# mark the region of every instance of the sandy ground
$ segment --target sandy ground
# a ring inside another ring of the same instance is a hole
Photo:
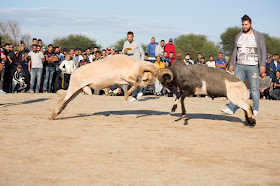
[[[22,94],[9,94],[0,96],[0,140],[0,185],[93,185],[184,185],[188,184],[203,185],[275,184],[280,185],[280,102],[274,101],[260,101],[260,114],[257,118],[257,124],[254,129],[244,125],[244,115],[242,110],[238,110],[233,116],[225,116],[220,111],[229,101],[213,100],[205,98],[187,98],[185,101],[189,120],[180,119],[180,108],[173,114],[169,114],[174,98],[147,96],[136,102],[126,102],[123,97],[89,96],[80,95],[70,103],[56,120],[51,121],[46,119],[56,104],[59,96],[55,94]]]

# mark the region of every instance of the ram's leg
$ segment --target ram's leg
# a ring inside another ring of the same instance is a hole
[[[175,101],[173,107],[172,106],[171,112],[175,112],[176,111],[178,102],[181,96],[182,95],[180,91],[178,91],[176,95]]]
[[[132,94],[135,89],[140,85],[139,81],[135,82],[137,83],[133,83],[133,85],[126,93],[124,97],[126,101],[131,93]]]
[[[186,96],[184,93],[181,97],[181,101],[180,99],[182,112],[182,117],[184,117],[186,113],[184,102],[184,100]]]

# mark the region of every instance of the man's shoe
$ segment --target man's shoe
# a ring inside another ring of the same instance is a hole
[[[132,101],[136,101],[137,99],[133,97],[129,100]]]
[[[137,95],[137,99],[138,99],[143,96],[143,93],[141,92],[140,91]]]
[[[233,114],[233,111],[228,108],[224,109],[222,109],[220,110],[226,114],[231,115]]]
[[[0,90],[0,94],[6,94],[6,92],[2,90]]]
[[[255,116],[259,115],[259,112],[257,110],[253,110],[253,115]]]
[[[33,95],[34,91],[30,89],[30,90],[26,92],[28,93],[32,93]]]
[[[39,90],[35,90],[35,93],[39,93]]]

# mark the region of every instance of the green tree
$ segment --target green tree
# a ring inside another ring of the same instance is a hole
[[[58,38],[56,38],[54,39],[53,44],[55,46],[60,46],[62,48],[67,48],[69,50],[71,48],[78,48],[85,49],[89,48],[93,49],[96,45],[97,47],[96,41],[91,39],[88,37],[84,35],[79,34],[73,35],[75,34],[71,34],[66,37]]]
[[[226,55],[231,56],[231,54],[234,48],[235,43],[235,39],[236,35],[242,31],[242,29],[236,26],[237,27],[230,27],[225,30],[226,31],[222,33],[220,37],[221,41],[220,43],[221,45],[222,50]]]
[[[185,53],[189,53],[192,59],[196,59],[198,53],[202,53],[202,54],[205,58],[206,62],[207,61],[209,56],[212,55],[215,57],[213,58],[217,58],[218,54],[220,50],[219,46],[208,40],[207,36],[203,35],[187,34],[189,35],[181,35],[174,39],[174,41],[176,49],[176,53],[181,53],[184,58]]]
[[[264,37],[266,41],[267,53],[270,54],[280,53],[280,38],[274,37],[272,37],[267,34],[263,33]]]

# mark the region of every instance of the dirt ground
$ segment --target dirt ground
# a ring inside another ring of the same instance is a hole
[[[188,184],[203,185],[275,184],[280,185],[280,102],[274,101],[260,101],[260,114],[257,118],[257,124],[254,129],[244,125],[244,114],[240,109],[232,116],[223,115],[220,110],[229,102],[218,99],[213,100],[206,98],[189,98],[185,99],[188,120],[180,118],[180,107],[173,115],[169,113],[175,98],[147,96],[136,102],[126,102],[123,97],[90,96],[80,95],[71,102],[57,119],[51,121],[47,119],[56,104],[59,97],[57,94],[26,94],[28,93],[0,95],[0,185],[87,185],[91,184],[98,185],[184,185]]]

